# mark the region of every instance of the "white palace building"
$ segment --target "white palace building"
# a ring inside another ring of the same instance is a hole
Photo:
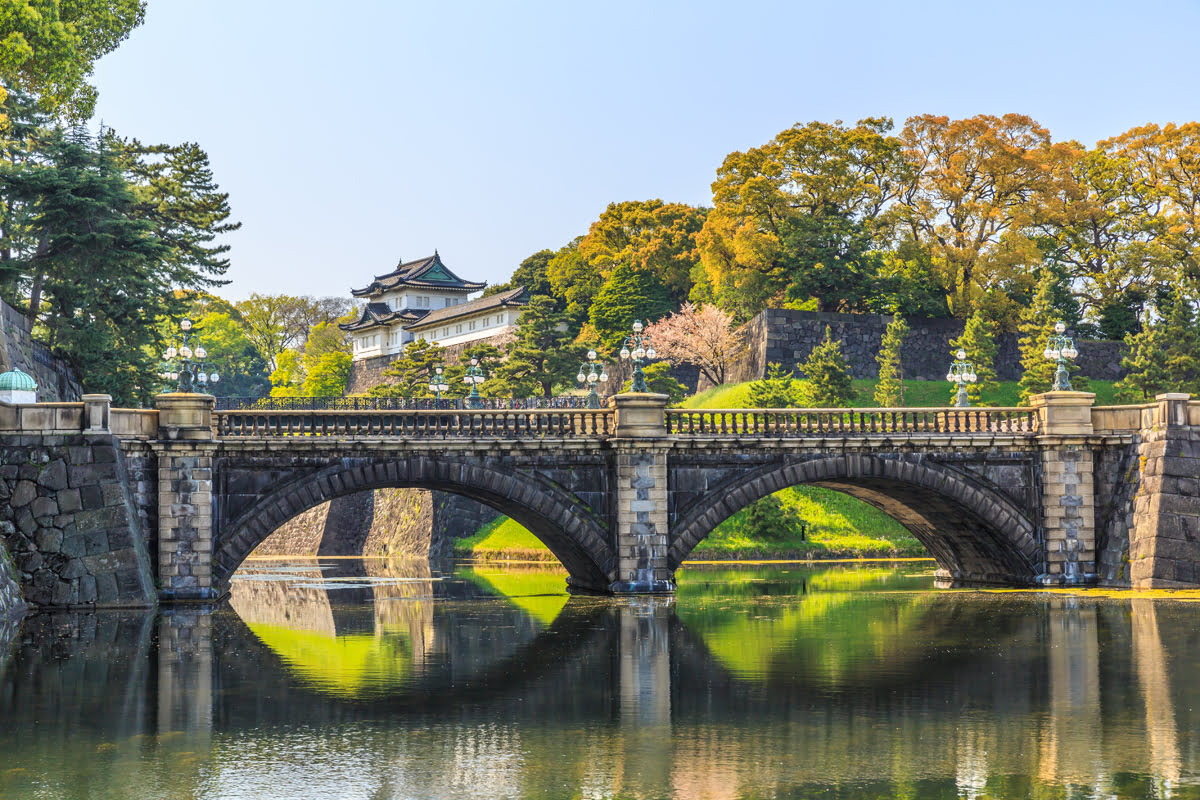
[[[356,362],[401,354],[408,343],[421,338],[444,347],[464,344],[512,332],[528,299],[524,286],[468,301],[469,295],[484,290],[486,282],[464,281],[449,270],[436,251],[432,256],[400,264],[389,273],[376,277],[365,288],[352,290],[353,296],[367,300],[359,320],[339,326],[352,335],[353,358]]]

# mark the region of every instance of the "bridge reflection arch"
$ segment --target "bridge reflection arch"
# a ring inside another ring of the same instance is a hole
[[[475,461],[415,456],[404,458],[346,459],[260,489],[241,486],[262,472],[253,467],[218,469],[218,479],[227,484],[219,496],[214,523],[213,586],[224,592],[234,571],[264,539],[289,520],[322,503],[356,492],[390,488],[411,488],[454,493],[478,501],[517,521],[547,546],[567,571],[569,585],[602,592],[611,581],[615,558],[605,527],[584,504],[569,492],[540,476]]]
[[[730,477],[725,484],[712,488],[704,498],[673,516],[668,563],[674,571],[698,543],[725,519],[759,499],[795,485],[816,485],[849,494],[885,512],[907,528],[952,579],[967,582],[1031,584],[1045,571],[1043,550],[1031,510],[1023,509],[988,480],[946,464],[913,459],[848,454],[766,465]]]

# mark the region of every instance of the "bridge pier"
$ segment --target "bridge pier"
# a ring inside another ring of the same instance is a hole
[[[217,446],[213,433],[211,420],[215,399],[210,395],[187,394],[164,394],[155,398],[159,414],[159,441],[154,444],[158,467],[158,520],[157,543],[160,599],[179,601],[200,601],[214,599],[222,593],[213,586],[212,567],[214,521],[213,516],[213,469]]]
[[[643,594],[672,593],[675,589],[674,574],[668,563],[669,538],[667,461],[670,444],[666,439],[665,410],[668,396],[655,394],[615,395],[613,400],[616,411],[616,433],[612,441],[616,454],[616,575],[608,589],[615,594]]]
[[[1042,475],[1042,528],[1045,572],[1038,576],[1038,582],[1045,585],[1080,585],[1096,582],[1096,538],[1093,452],[1087,438],[1094,433],[1091,412],[1095,394],[1083,392],[1052,392],[1031,397],[1031,405],[1040,415],[1041,434],[1038,438],[1040,448]]]

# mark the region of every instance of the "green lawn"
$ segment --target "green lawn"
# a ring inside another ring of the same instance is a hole
[[[714,387],[686,399],[679,406],[683,408],[696,409],[735,409],[748,407],[749,382]],[[905,381],[904,407],[938,407],[950,405],[953,390],[949,383],[944,381]],[[1020,387],[1016,381],[999,382],[995,391],[983,399],[991,405],[1000,406],[1015,406],[1019,403]],[[852,384],[856,395],[852,403],[857,407],[873,407],[877,405],[872,398],[877,380],[855,379]],[[1086,390],[1096,393],[1096,405],[1110,405],[1116,403],[1114,381],[1089,380]]]
[[[455,555],[486,559],[491,558],[546,560],[554,560],[554,556],[533,534],[512,519],[502,516],[480,528],[474,535],[455,541],[454,546]]]

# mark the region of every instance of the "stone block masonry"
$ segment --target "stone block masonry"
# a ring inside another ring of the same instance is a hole
[[[82,434],[15,437],[0,447],[0,536],[12,557],[17,576],[25,590],[25,600],[34,606],[152,606],[157,600],[139,518],[128,485],[120,444],[111,434]]]
[[[18,581],[17,574],[11,558],[3,542],[0,542],[0,629],[6,628],[9,623],[22,615],[26,608]],[[4,644],[7,640],[0,632],[0,655],[4,650]]]
[[[1158,425],[1143,433],[1139,447],[1140,485],[1134,500],[1134,524],[1130,534],[1129,551],[1131,584],[1136,588],[1173,588],[1192,587],[1200,582],[1200,436],[1200,427],[1188,424],[1188,396],[1181,394],[1159,395]]]
[[[756,380],[763,376],[770,362],[794,369],[824,337],[826,325],[830,327],[833,337],[840,341],[854,378],[871,379],[878,376],[877,356],[883,334],[892,317],[883,315],[847,314],[770,309],[761,312],[743,327],[747,349],[744,357],[729,377],[730,382]],[[905,378],[912,380],[943,380],[950,361],[950,342],[962,335],[963,320],[907,317],[910,330],[904,341],[901,355]],[[1084,376],[1102,380],[1116,380],[1124,375],[1120,363],[1124,350],[1123,342],[1081,341],[1077,343],[1080,354],[1076,362]],[[1019,380],[1021,373],[1017,334],[1009,333],[997,335],[996,372],[1001,381]]]

